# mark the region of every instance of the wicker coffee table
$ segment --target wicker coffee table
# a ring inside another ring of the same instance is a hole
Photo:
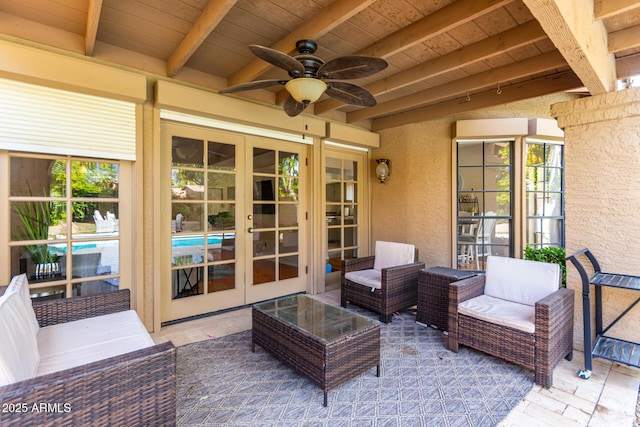
[[[327,396],[328,390],[376,366],[376,375],[380,377],[380,326],[379,322],[336,306],[326,304],[307,295],[295,295],[253,305],[252,314],[252,352],[257,344],[291,366],[324,390],[324,406],[327,406]]]

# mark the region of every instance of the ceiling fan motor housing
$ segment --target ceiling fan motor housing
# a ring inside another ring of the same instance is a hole
[[[317,48],[317,44],[312,40],[300,40],[296,42],[296,47],[298,54],[293,57],[297,60],[304,66],[304,71],[302,75],[290,71],[289,74],[292,78],[302,77],[319,78],[323,77],[317,75],[318,69],[326,62],[322,59],[314,54]]]

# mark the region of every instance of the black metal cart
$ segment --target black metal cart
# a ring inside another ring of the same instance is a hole
[[[567,258],[577,268],[582,280],[582,285],[584,329],[584,351],[585,365],[584,369],[578,371],[578,376],[587,380],[591,375],[594,356],[631,366],[640,367],[640,344],[607,336],[606,333],[640,301],[640,296],[607,326],[603,328],[602,313],[602,289],[607,287],[640,291],[640,276],[635,276],[613,273],[602,272],[599,263],[589,249],[586,248]],[[594,285],[595,303],[595,341],[592,342],[591,313],[590,285]],[[580,259],[585,256],[590,262],[593,270],[593,274],[590,278]]]

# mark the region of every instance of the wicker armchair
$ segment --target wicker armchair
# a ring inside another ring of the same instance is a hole
[[[481,308],[482,298],[486,298],[485,287],[487,280],[491,280],[491,263],[499,258],[490,256],[487,262],[487,274],[477,276],[451,283],[449,287],[449,301],[448,348],[457,353],[460,344],[468,346],[525,367],[534,371],[535,383],[548,388],[552,386],[554,368],[564,358],[571,361],[573,354],[573,330],[574,296],[573,290],[562,288],[558,289],[559,279],[559,269],[552,274],[557,275],[555,290],[539,299],[535,298],[533,307],[525,308],[525,312],[531,313],[530,326],[533,331],[526,332],[517,327],[513,327],[511,322],[496,321],[495,317],[499,317],[512,310],[500,306],[485,309]],[[504,277],[511,277],[511,282],[517,282],[519,277],[528,276],[525,280],[527,288],[533,288],[530,282],[536,280],[530,269],[526,271],[526,264],[535,262],[505,258],[515,265]],[[480,316],[463,314],[461,304],[475,300],[476,308],[480,307]],[[522,275],[512,274],[520,270]],[[493,267],[501,267],[493,262]]]
[[[100,361],[37,377],[0,387],[0,403],[20,405],[15,411],[0,411],[0,425],[6,426],[112,425],[143,426],[174,426],[176,418],[176,384],[175,380],[176,360],[175,349],[171,341]],[[127,310],[130,306],[128,289],[104,294],[55,300],[32,304],[41,327]]]
[[[349,302],[380,314],[380,320],[385,323],[389,323],[392,319],[393,313],[409,308],[417,304],[417,288],[418,272],[426,266],[423,262],[418,262],[418,250],[411,245],[388,242],[376,242],[377,262],[375,256],[342,260],[341,273],[341,307],[346,307]],[[405,252],[410,251],[408,258],[400,265],[396,265],[398,251],[394,251],[392,256],[381,255],[387,247],[393,250],[398,247],[403,248]],[[370,272],[378,283],[370,283],[355,282],[349,272]]]

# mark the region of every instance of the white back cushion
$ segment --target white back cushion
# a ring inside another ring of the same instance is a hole
[[[39,355],[36,338],[32,331],[25,313],[22,298],[17,292],[7,290],[0,300],[0,338],[2,342],[0,346],[0,386],[9,384],[31,378],[35,376],[39,363]]]
[[[484,294],[489,296],[532,306],[538,301],[558,290],[560,281],[560,268],[559,264],[510,258],[506,257],[489,256],[487,259],[486,276]]]
[[[30,295],[28,281],[26,274],[22,274],[13,277],[7,289],[7,292],[16,292],[20,295],[28,322],[34,335],[39,331],[39,325],[34,312]]]
[[[415,249],[414,245],[409,244],[381,241],[377,241],[376,244],[374,264],[374,269],[379,270],[390,267],[409,264],[414,262]]]

